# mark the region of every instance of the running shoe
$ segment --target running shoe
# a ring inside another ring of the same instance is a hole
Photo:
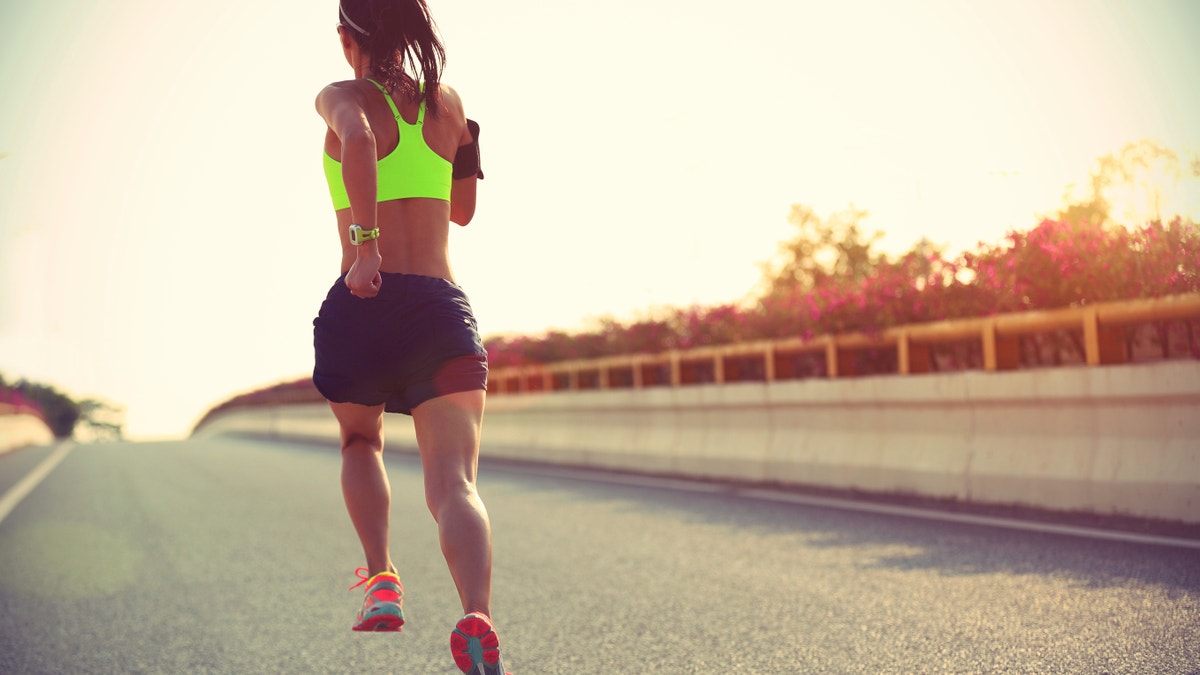
[[[403,597],[403,588],[397,576],[389,572],[381,573],[367,579],[367,568],[359,568],[356,572],[361,580],[358,584],[352,586],[350,590],[366,584],[365,596],[363,606],[353,627],[354,631],[401,631],[404,623],[402,607]]]
[[[471,613],[460,619],[450,637],[450,646],[455,663],[462,672],[471,675],[509,675],[504,669],[501,661],[498,637],[489,618],[480,613]]]

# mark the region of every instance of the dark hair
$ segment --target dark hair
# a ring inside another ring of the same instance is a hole
[[[372,68],[389,90],[413,99],[426,101],[429,113],[435,116],[440,112],[439,83],[445,60],[445,52],[435,24],[424,0],[340,0],[339,19],[362,49],[370,56]]]

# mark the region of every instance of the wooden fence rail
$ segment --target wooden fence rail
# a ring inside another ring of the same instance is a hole
[[[494,369],[490,376],[489,393],[499,395],[537,392],[669,386],[692,384],[791,379],[818,372],[831,379],[855,375],[855,354],[864,350],[894,350],[897,374],[906,375],[933,371],[934,347],[948,343],[975,343],[981,350],[984,371],[1014,370],[1020,367],[1020,337],[1065,330],[1081,332],[1085,364],[1092,366],[1126,362],[1125,326],[1154,322],[1200,319],[1200,293],[1157,298],[1101,303],[1080,307],[1006,314],[989,317],[906,325],[888,329],[877,335],[854,333],[805,339],[795,338],[707,347],[654,354],[641,354]]]

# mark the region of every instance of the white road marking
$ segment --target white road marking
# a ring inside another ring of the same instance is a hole
[[[46,478],[49,474],[66,456],[74,445],[71,441],[63,441],[55,450],[32,471],[0,498],[0,523],[2,523],[15,507]]]
[[[812,497],[764,490],[735,490],[734,494],[769,500],[815,506],[947,522],[951,522],[1040,533],[1072,536],[1129,543],[1167,546],[1200,550],[1200,540],[1101,529],[998,517],[946,512],[936,510],[829,498]]]

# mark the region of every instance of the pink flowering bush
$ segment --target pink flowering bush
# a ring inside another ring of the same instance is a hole
[[[5,387],[0,381],[0,414],[27,414],[39,417],[44,417],[41,407],[33,402],[18,389]]]
[[[1200,230],[1195,223],[1177,218],[1166,224],[1156,221],[1136,229],[1046,219],[1029,231],[1012,231],[997,245],[982,244],[952,260],[924,241],[897,259],[870,252],[870,241],[834,242],[847,255],[832,266],[841,273],[808,269],[801,279],[776,280],[754,303],[674,309],[665,317],[623,323],[608,318],[596,330],[575,334],[552,332],[540,337],[520,336],[488,339],[487,344],[492,368],[620,354],[647,353],[774,338],[805,337],[861,331],[871,335],[898,325],[1030,310],[1061,308],[1122,299],[1146,298],[1200,291]],[[1065,349],[1069,360],[1083,357],[1079,336],[1055,336],[1035,338],[1025,360],[1042,363],[1041,351],[1053,352],[1057,362]],[[1190,346],[1196,342],[1191,321],[1181,327]],[[978,356],[959,355],[958,361],[978,360]]]

